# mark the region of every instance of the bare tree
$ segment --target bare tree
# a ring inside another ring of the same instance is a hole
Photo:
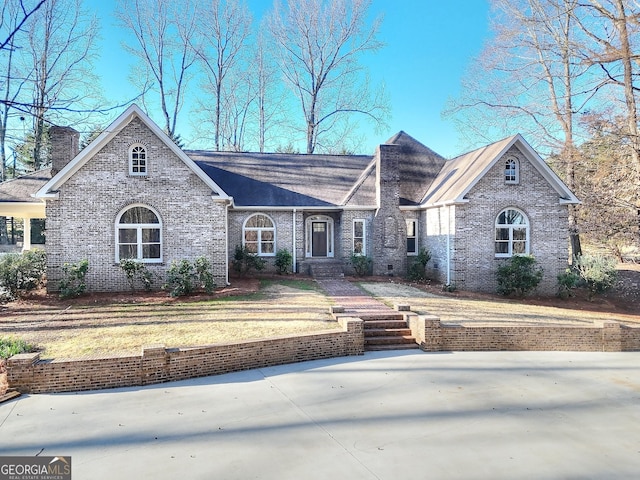
[[[596,103],[595,95],[603,84],[593,73],[593,67],[582,62],[580,46],[587,40],[577,24],[576,13],[579,0],[492,0],[494,37],[480,56],[473,72],[465,77],[463,98],[457,100],[450,110],[449,114],[463,113],[458,118],[463,130],[484,136],[488,132],[505,136],[518,130],[530,137],[543,152],[556,154],[564,169],[564,177],[570,189],[574,188],[575,166],[579,159],[576,146],[583,137],[575,117],[588,106]],[[573,255],[581,254],[578,224],[575,207],[571,207],[569,221]]]
[[[146,93],[142,96],[145,103],[153,92],[159,101],[164,119],[164,129],[170,137],[175,138],[179,112],[183,106],[185,93],[191,76],[196,56],[189,42],[195,33],[196,16],[192,2],[187,0],[179,2],[167,2],[163,0],[120,0],[116,14],[121,25],[133,33],[137,41],[137,46],[124,45],[125,49],[140,60],[141,68],[132,75],[133,83]]]
[[[269,19],[269,30],[279,51],[280,67],[285,78],[301,106],[304,117],[307,153],[314,153],[322,136],[330,133],[340,117],[348,117],[354,114],[361,114],[371,119],[379,125],[384,121],[388,112],[388,105],[383,95],[371,96],[359,79],[364,69],[359,61],[364,54],[377,51],[383,45],[376,38],[381,19],[377,19],[371,25],[367,25],[367,15],[371,0],[287,0],[284,7],[277,1]]]
[[[229,81],[231,76],[241,71],[242,55],[246,50],[252,19],[246,6],[238,0],[211,0],[208,7],[198,10],[198,36],[193,46],[197,54],[206,77],[204,88],[214,97],[214,104],[212,114],[209,120],[213,125],[213,133],[215,149],[221,150],[224,137],[223,130],[223,106],[226,101],[225,96],[231,98],[237,95],[236,88],[247,88],[246,83],[240,84]],[[200,102],[203,106],[209,102]]]
[[[604,73],[605,80],[612,85],[622,88],[624,108],[626,112],[626,131],[622,131],[621,142],[629,148],[628,173],[636,194],[633,202],[635,211],[637,231],[636,241],[640,246],[640,130],[638,126],[638,104],[637,95],[640,89],[636,84],[640,65],[640,54],[637,39],[640,34],[640,6],[637,1],[625,0],[588,0],[580,3],[581,7],[586,13],[581,24],[583,31],[594,41],[594,46],[584,50],[584,62],[590,65],[594,64],[599,65]],[[615,118],[612,123],[615,127]]]
[[[33,151],[34,169],[38,169],[47,163],[47,159],[42,153],[45,140],[45,123],[50,121],[54,122],[59,119],[58,115],[73,104],[76,113],[82,104],[98,97],[95,85],[99,84],[91,71],[91,62],[95,54],[95,41],[98,31],[97,19],[87,15],[81,8],[81,0],[47,0],[40,10],[34,13],[24,25],[25,37],[22,56],[29,71],[25,78],[24,93],[29,92],[30,97],[21,104],[21,108],[28,110],[33,119],[34,146]],[[93,104],[87,111],[98,108]]]
[[[253,75],[249,78],[256,96],[254,101],[257,144],[260,152],[264,152],[269,138],[269,132],[273,129],[284,124],[284,119],[287,111],[284,92],[279,76],[278,68],[275,62],[274,53],[264,28],[260,28],[257,36],[251,68]]]
[[[14,37],[29,19],[47,0],[38,0],[32,5],[27,5],[24,0],[20,0],[13,2],[10,0],[6,0],[0,10],[0,30],[3,34],[0,34],[0,50],[7,49],[11,49],[15,48]],[[18,12],[17,16],[14,12]]]

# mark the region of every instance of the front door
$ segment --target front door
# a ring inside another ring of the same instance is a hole
[[[312,224],[312,257],[327,257],[327,222],[319,221],[313,221]]]

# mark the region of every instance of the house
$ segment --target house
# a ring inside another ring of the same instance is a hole
[[[435,280],[467,290],[494,291],[496,267],[513,255],[531,253],[545,270],[541,291],[555,292],[556,276],[568,266],[568,206],[579,201],[519,134],[448,161],[402,131],[376,149],[375,155],[306,155],[184,151],[177,147],[149,117],[133,104],[83,151],[77,153],[77,132],[61,127],[52,130],[52,177],[36,191],[32,202],[46,202],[48,277],[50,288],[55,291],[63,263],[89,259],[88,288],[94,291],[126,290],[126,278],[118,266],[120,258],[136,258],[162,277],[172,261],[206,256],[211,261],[218,286],[229,282],[230,261],[237,245],[243,245],[272,265],[277,251],[285,249],[293,255],[293,271],[311,274],[351,274],[350,258],[353,253],[370,257],[374,275],[404,276],[412,259],[423,247],[433,254],[427,269]]]

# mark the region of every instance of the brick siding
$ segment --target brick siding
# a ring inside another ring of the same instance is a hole
[[[451,283],[463,290],[494,292],[497,287],[496,275],[497,268],[505,259],[496,258],[494,253],[495,221],[499,213],[506,208],[513,207],[523,211],[528,217],[530,228],[530,252],[545,272],[537,291],[544,294],[555,294],[557,286],[557,275],[565,270],[568,264],[568,206],[560,204],[558,195],[541,175],[516,147],[512,147],[503,157],[515,157],[519,160],[520,175],[519,184],[504,184],[504,160],[500,159],[468,193],[469,203],[454,206],[434,208],[427,211],[427,244],[432,254],[430,273],[443,283],[446,276],[446,247],[448,234],[451,257]]]
[[[47,217],[48,289],[57,291],[63,264],[88,259],[87,287],[88,291],[121,291],[127,289],[126,277],[115,261],[115,223],[117,215],[128,205],[139,203],[150,206],[157,211],[162,222],[163,264],[148,264],[149,269],[160,277],[155,286],[160,286],[172,261],[186,259],[193,260],[201,255],[207,257],[213,265],[213,272],[218,286],[226,283],[226,240],[225,203],[212,200],[212,190],[199,178],[136,117],[61,187],[58,199],[47,200]],[[132,143],[141,143],[147,147],[148,176],[130,176],[128,168],[128,149]]]

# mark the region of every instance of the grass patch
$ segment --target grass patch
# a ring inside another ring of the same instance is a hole
[[[129,304],[70,305],[53,307],[45,304],[9,304],[0,319],[0,335],[9,334],[37,347],[43,358],[74,358],[91,355],[125,354],[138,355],[144,345],[163,344],[169,347],[188,347],[305,333],[340,328],[328,311],[332,301],[313,286],[313,282],[281,281],[263,282],[259,292],[194,302],[180,302]]]
[[[18,338],[10,337],[6,337],[0,338],[0,359],[6,359],[14,355],[31,352],[34,350],[34,347],[22,339]]]
[[[270,279],[260,279],[260,288],[266,288],[273,285],[278,285],[304,291],[320,291],[316,282],[311,280],[295,279],[282,279],[284,280],[276,279],[278,280]]]

